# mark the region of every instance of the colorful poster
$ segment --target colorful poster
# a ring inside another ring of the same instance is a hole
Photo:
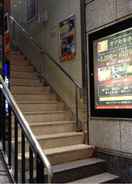
[[[95,41],[94,46],[94,54],[95,72],[94,70],[95,76],[95,89],[96,109],[132,109],[132,28],[130,28],[105,37]]]
[[[60,32],[60,51],[61,49],[60,53],[61,51],[60,57],[60,61],[63,62],[74,60],[76,56],[76,31],[75,20],[75,16],[72,16],[68,18],[61,22],[60,22],[59,26]]]

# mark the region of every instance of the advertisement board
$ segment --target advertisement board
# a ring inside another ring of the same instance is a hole
[[[92,95],[91,105],[91,109],[93,113],[93,115],[98,116],[126,117],[132,116],[128,113],[132,110],[132,26],[131,19],[125,21],[121,22],[110,27],[100,31],[90,36],[90,48],[92,51],[92,55],[90,54],[91,57],[89,58],[92,64],[90,64],[91,89],[92,94],[94,90],[94,95]]]

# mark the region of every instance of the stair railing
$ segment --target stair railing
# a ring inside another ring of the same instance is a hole
[[[52,62],[66,75],[64,76],[67,76],[74,85],[75,87],[75,109],[76,125],[76,129],[78,130],[80,129],[79,114],[79,108],[78,95],[79,93],[77,92],[81,90],[79,89],[82,89],[81,85],[75,80],[71,77],[71,76],[57,61],[47,52],[40,46],[38,42],[34,39],[30,33],[25,30],[26,29],[22,27],[17,21],[14,17],[10,16],[9,19],[10,17],[11,22],[13,25],[13,32],[15,35],[15,26],[17,26],[17,27],[20,31],[24,33],[25,37],[32,42],[37,49],[39,49],[40,53],[41,54],[46,56],[50,59],[48,60]]]
[[[0,106],[0,126],[3,155],[8,166],[9,171],[15,183],[51,183],[52,181],[52,177],[53,175],[51,165],[47,157],[39,144],[30,127],[27,121],[16,103],[2,76],[0,74],[0,101],[1,99]],[[27,174],[27,169],[28,171],[28,177]],[[36,174],[33,172],[36,171]]]

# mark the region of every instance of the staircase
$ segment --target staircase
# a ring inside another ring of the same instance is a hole
[[[9,58],[11,66],[11,90],[14,97],[16,101],[28,122],[31,128],[44,151],[51,163],[53,167],[53,171],[54,175],[53,182],[56,183],[74,182],[81,183],[93,183],[114,182],[118,181],[118,177],[106,172],[107,170],[105,161],[97,158],[93,158],[95,148],[93,146],[84,144],[84,134],[82,131],[78,132],[76,130],[76,123],[73,115],[61,99],[59,99],[55,93],[51,92],[50,86],[44,86],[40,81],[36,73],[33,68],[27,60],[18,52],[10,55]],[[21,139],[19,139],[18,149],[20,149]],[[26,155],[26,159],[28,159],[28,147],[26,147],[27,154]],[[21,153],[18,158],[21,159]],[[17,133],[20,134],[20,132]]]

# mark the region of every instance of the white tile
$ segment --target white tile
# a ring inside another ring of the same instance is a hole
[[[92,124],[94,124],[93,127],[94,130],[93,135],[94,135],[93,138],[95,140],[93,140],[96,146],[101,148],[105,148],[117,150],[120,150],[120,131],[119,122],[117,121],[101,120],[97,120]]]
[[[94,120],[90,121],[89,126],[89,142],[91,145],[95,145],[94,136],[94,121],[92,121]]]
[[[121,122],[121,151],[125,152],[132,153],[132,122],[124,121],[125,122]]]

